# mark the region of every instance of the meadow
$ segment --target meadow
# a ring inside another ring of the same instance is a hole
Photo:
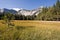
[[[20,21],[22,20],[15,20],[12,22],[10,23],[14,24],[9,27],[8,28],[7,24],[5,24],[1,19],[0,21],[0,40],[60,40],[60,21],[35,21],[29,20],[31,21],[25,20]]]

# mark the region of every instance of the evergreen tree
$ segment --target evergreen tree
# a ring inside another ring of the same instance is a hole
[[[60,10],[60,1],[58,0],[57,0],[56,4],[56,8],[57,18],[57,22],[59,20]]]

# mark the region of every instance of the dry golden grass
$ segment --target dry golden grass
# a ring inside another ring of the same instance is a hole
[[[16,20],[13,22],[14,24],[20,26],[18,25],[23,26],[60,26],[60,22],[58,21],[22,21],[18,20],[17,22]]]
[[[13,23],[16,25],[14,26],[33,26],[38,27],[47,28],[58,29],[56,30],[60,29],[60,21],[23,21],[25,20],[22,21],[18,20],[17,22],[16,19]]]
[[[29,26],[34,26],[38,28],[44,28],[51,29],[49,28],[60,30],[60,21],[34,21],[30,20],[32,21],[26,20],[16,20],[18,21],[15,20],[11,23],[14,24],[16,26],[26,26],[24,27]],[[7,25],[2,23],[4,21],[0,20],[0,27],[5,27]]]
[[[18,40],[60,40],[60,21],[34,21],[30,20],[32,21],[26,20],[28,21],[24,20],[13,20],[12,24],[14,24],[14,28],[13,26],[12,29],[9,28],[7,29],[7,25],[2,22],[4,21],[0,20],[0,31],[1,31],[7,30],[1,35],[4,37],[1,37],[1,39],[5,38],[6,40],[10,39],[11,40],[16,40],[20,39]],[[8,29],[10,30],[8,31],[7,32]],[[17,39],[17,38],[18,38],[18,39]]]
[[[60,26],[60,21],[31,21],[33,20],[30,21],[26,20],[28,21],[24,20],[14,20],[12,23],[16,24],[14,25],[23,26]],[[4,26],[2,23],[4,22],[1,20],[0,21],[0,27],[1,25]]]

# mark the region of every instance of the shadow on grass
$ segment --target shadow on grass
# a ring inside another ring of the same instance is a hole
[[[18,30],[21,30],[31,28],[35,27],[33,26],[16,26],[17,31]]]

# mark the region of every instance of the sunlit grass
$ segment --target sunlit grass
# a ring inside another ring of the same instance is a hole
[[[58,21],[23,21],[25,20],[21,21],[19,20],[17,21],[15,20],[11,23],[15,25],[11,27],[7,27],[7,25],[1,22],[3,22],[4,21],[0,21],[0,40],[60,40],[60,22]]]

